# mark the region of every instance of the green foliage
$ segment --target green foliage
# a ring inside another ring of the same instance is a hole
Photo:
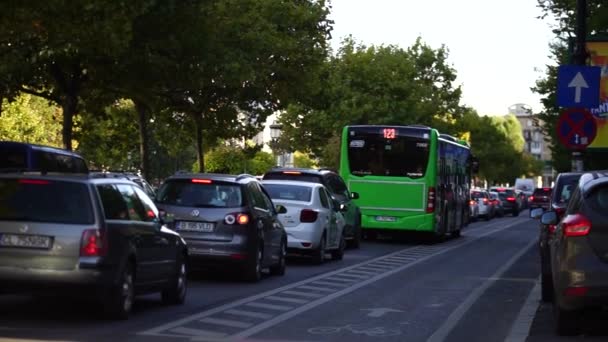
[[[44,99],[27,94],[20,94],[10,104],[6,99],[2,105],[3,111],[0,120],[0,140],[6,140],[39,144],[60,147],[61,145],[61,110]]]
[[[258,151],[253,159],[249,163],[249,167],[246,171],[247,173],[255,175],[262,175],[276,165],[276,161],[274,157],[271,153],[262,151]]]
[[[207,152],[206,172],[229,174],[236,174],[247,173],[255,175],[259,175],[263,174],[275,165],[274,157],[269,153],[261,151],[257,151],[251,156],[247,156],[247,150],[240,147],[227,145],[221,145]],[[198,165],[196,163],[192,168],[196,173]]]
[[[316,162],[307,154],[299,151],[294,152],[294,166],[298,168],[313,168],[316,166]]]

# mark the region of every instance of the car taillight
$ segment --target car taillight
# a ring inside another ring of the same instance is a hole
[[[530,196],[529,199],[529,201],[534,201],[534,196]]]
[[[245,225],[249,223],[250,219],[249,215],[245,213],[233,213],[225,216],[224,221],[226,224],[231,225],[236,224],[241,225]]]
[[[19,184],[38,185],[46,185],[50,184],[50,181],[45,180],[33,179],[19,179],[18,182]]]
[[[483,198],[483,203],[486,204],[488,203],[488,199],[487,198]]]
[[[435,188],[433,187],[429,187],[428,189],[427,204],[426,209],[426,213],[433,213],[435,210],[435,195],[436,197]]]
[[[475,205],[476,203],[476,201],[472,200],[470,200],[469,204],[471,205]]]
[[[549,233],[552,234],[556,231],[556,225],[548,225],[548,229],[547,227]]]
[[[564,236],[568,237],[585,236],[589,233],[591,226],[591,222],[584,216],[580,214],[576,214],[572,215],[568,215],[564,220],[562,224],[563,226],[563,232]]]
[[[589,289],[586,287],[568,287],[564,290],[564,294],[565,296],[574,297],[578,297],[585,296],[587,293]]]
[[[83,232],[81,242],[80,256],[84,257],[103,256],[106,254],[107,248],[107,240],[103,238],[101,232],[97,229],[88,229]]]
[[[318,217],[318,212],[315,211],[311,209],[304,209],[301,211],[300,218],[300,222],[310,223],[316,221]]]
[[[517,200],[513,197],[507,197],[507,201],[511,202],[515,202]]]

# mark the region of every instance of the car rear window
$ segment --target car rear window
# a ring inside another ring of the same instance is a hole
[[[267,173],[263,176],[263,180],[287,180],[308,182],[317,183],[322,183],[322,177],[319,175],[309,174],[296,171],[282,171],[280,172],[271,172]]]
[[[578,180],[580,179],[580,175],[569,175],[567,176],[561,176],[556,183],[552,198],[552,202],[558,204],[567,204],[577,185]]]
[[[27,169],[28,165],[26,157],[27,157],[27,149],[22,146],[17,146],[5,144],[0,144],[0,155],[2,155],[2,158],[0,158],[0,169]]]
[[[533,196],[550,196],[551,194],[551,188],[538,188],[534,190]]]
[[[302,186],[287,184],[264,184],[264,187],[267,191],[272,199],[283,200],[289,200],[306,202],[310,202],[312,197],[312,188],[306,186]]]
[[[86,184],[64,181],[36,179],[0,179],[0,220],[9,221],[22,221],[73,224],[91,224],[95,221],[90,200],[89,190]]]
[[[485,197],[483,193],[478,191],[475,191],[471,192],[471,197],[474,199],[484,198]]]
[[[170,205],[205,208],[234,208],[243,206],[243,198],[240,185],[214,181],[210,180],[188,179],[182,180],[169,180],[162,185],[156,197],[157,203]]]

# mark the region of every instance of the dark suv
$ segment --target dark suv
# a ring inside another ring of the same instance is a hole
[[[178,234],[162,225],[153,201],[135,184],[123,179],[94,179],[87,175],[44,175],[0,174],[0,291],[50,292],[54,294],[60,291],[70,294],[81,294],[98,300],[112,317],[124,319],[129,315],[135,295],[152,292],[162,292],[163,302],[178,304],[184,303],[186,293],[186,278],[187,250],[184,242]]]
[[[529,205],[530,209],[541,208],[549,210],[549,208],[552,189],[548,187],[542,188],[536,188],[530,198]]]
[[[257,179],[249,175],[238,176],[213,174],[177,174],[167,179],[161,186],[157,194],[156,202],[168,221],[172,221],[172,227],[182,235],[188,244],[191,266],[195,268],[232,265],[249,281],[259,281],[263,268],[269,268],[272,274],[283,275],[285,271],[285,259],[287,247],[287,234],[277,215],[286,211],[282,206],[275,207],[270,197]]]
[[[349,192],[345,183],[341,177],[336,173],[330,170],[322,169],[288,168],[274,168],[263,176],[263,180],[287,180],[311,182],[323,184],[329,191],[333,198],[339,202],[339,204],[344,205],[344,214],[346,223],[345,230],[345,237],[350,246],[354,248],[359,248],[361,239],[361,214],[359,209],[352,199],[358,199],[358,194]]]
[[[546,225],[541,222],[539,228],[539,234],[538,245],[541,262],[541,297],[543,301],[548,302],[553,299],[552,288],[552,282],[550,274],[550,259],[549,240],[556,229],[556,225]],[[549,209],[555,212],[559,220],[563,214],[571,196],[582,173],[562,173],[557,176],[551,195],[549,203]],[[530,216],[534,218],[539,218],[543,212],[543,208],[530,211]]]
[[[554,305],[553,305],[557,331],[561,335],[570,335],[579,333],[582,314],[583,310],[592,308],[596,309],[608,306],[608,237],[608,172],[599,172],[585,173],[580,178],[561,220],[555,211],[550,211],[543,214],[541,218],[542,224],[557,226],[549,241],[550,255],[550,270],[553,283]]]

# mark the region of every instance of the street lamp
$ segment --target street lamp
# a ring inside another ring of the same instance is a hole
[[[271,148],[275,157],[277,161],[278,166],[283,166],[282,159],[283,159],[280,153],[278,153],[278,140],[280,139],[282,132],[282,125],[275,123],[274,123],[270,125],[270,126]]]

